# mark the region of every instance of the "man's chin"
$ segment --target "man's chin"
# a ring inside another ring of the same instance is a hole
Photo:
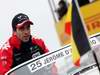
[[[28,42],[30,40],[28,39],[23,39],[23,42]]]

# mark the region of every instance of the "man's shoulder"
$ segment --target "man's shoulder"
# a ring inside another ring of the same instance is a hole
[[[44,45],[44,41],[40,38],[34,37],[32,37],[32,43],[35,44],[39,45],[42,49],[44,52],[44,53],[48,52],[48,50],[45,44]]]
[[[43,43],[43,40],[40,38],[36,37],[32,37],[32,42],[35,43]]]
[[[6,51],[12,48],[8,39],[1,47],[1,51]]]
[[[1,47],[2,50],[5,50],[6,48],[6,50],[10,48],[10,49],[14,47],[19,48],[20,43],[18,39],[14,36],[13,36],[9,37],[9,38]]]

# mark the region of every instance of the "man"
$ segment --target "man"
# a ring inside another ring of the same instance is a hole
[[[32,20],[31,22],[28,16],[22,13],[17,14],[14,18],[13,17],[12,24],[13,34],[9,39],[2,47],[0,51],[0,75],[4,75],[7,71],[16,66],[30,59],[35,58],[35,57],[45,53],[49,51],[48,50],[45,45],[43,41],[40,39],[33,38],[31,35],[30,25],[34,25],[33,24]]]

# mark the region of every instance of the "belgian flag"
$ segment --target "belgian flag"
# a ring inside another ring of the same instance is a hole
[[[81,17],[78,9],[77,2],[76,1],[78,0],[72,0],[72,35],[71,39],[72,51],[72,58],[73,62],[76,66],[80,66],[80,57],[82,56],[90,50],[91,50],[90,44],[87,37],[86,31],[84,27],[86,25],[83,24],[82,17]]]

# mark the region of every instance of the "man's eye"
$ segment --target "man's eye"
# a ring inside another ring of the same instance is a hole
[[[27,27],[28,31],[30,28],[31,27]]]
[[[29,25],[26,27],[28,31],[30,29],[30,25]]]

